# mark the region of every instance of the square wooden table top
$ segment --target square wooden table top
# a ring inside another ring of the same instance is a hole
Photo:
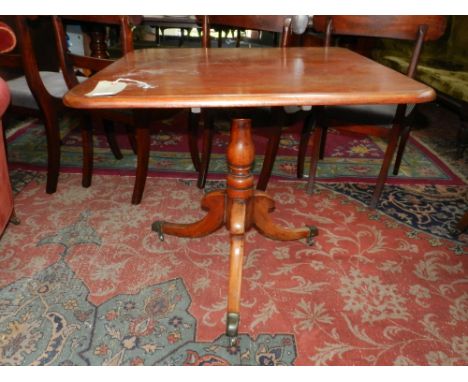
[[[67,93],[63,100],[69,107],[90,109],[115,108],[174,108],[219,107],[296,106],[314,105],[423,103],[433,100],[435,96],[433,89],[369,59],[344,48],[307,48],[212,48],[144,49],[131,52]],[[130,82],[122,92],[112,96],[86,97],[86,93],[90,92],[100,80],[114,81],[119,79],[140,81],[147,84],[149,88],[138,87],[136,83]]]

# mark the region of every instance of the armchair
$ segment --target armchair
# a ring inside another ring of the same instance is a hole
[[[10,103],[10,94],[9,89],[5,81],[0,78],[0,237],[14,213],[13,206],[13,196],[9,177],[6,153],[6,143],[1,118]],[[0,50],[2,53],[12,50],[16,44],[16,39],[12,30],[5,24],[0,22]]]

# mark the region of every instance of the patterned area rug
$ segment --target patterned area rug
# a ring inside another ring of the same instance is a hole
[[[393,186],[387,185],[384,189],[383,194],[377,208],[389,216],[413,229],[416,236],[418,231],[423,231],[442,238],[463,241],[464,235],[458,235],[456,225],[465,212],[468,205],[468,190],[466,186],[421,185],[405,186]],[[374,190],[374,186],[364,184],[342,183],[326,183],[325,187],[348,196],[363,203],[367,206],[370,202]],[[369,215],[371,219],[378,219],[380,214]]]
[[[420,120],[413,129],[411,134],[425,145],[448,165],[456,170],[464,180],[468,179],[468,152],[466,149],[463,157],[457,157],[457,147],[458,133],[460,126],[460,120],[457,114],[437,103],[431,103],[419,105],[419,115],[417,120]]]
[[[331,130],[327,142],[326,159],[319,162],[317,175],[320,180],[329,182],[336,181],[346,181],[374,183],[380,168],[386,143],[380,139]],[[186,128],[188,122],[186,113],[182,112],[176,117],[155,123],[152,127],[151,155],[149,165],[149,176],[195,177],[196,174],[189,155]],[[389,175],[388,184],[425,184],[458,185],[463,184],[463,180],[416,138],[411,138],[406,149],[399,176]],[[32,120],[15,131],[8,140],[10,162],[15,168],[44,169],[46,162],[46,143],[43,125],[37,120]],[[131,150],[125,128],[117,126],[117,137],[124,156],[122,160],[116,160],[108,148],[104,134],[98,131],[95,135],[95,151],[94,174],[110,174],[133,175],[136,164],[136,157]],[[273,172],[273,176],[289,179],[296,179],[296,162],[301,122],[284,130]],[[80,131],[75,120],[66,118],[62,122],[62,172],[81,172],[82,155]],[[223,179],[226,172],[225,150],[229,139],[229,126],[221,123],[214,138],[212,155],[209,172],[209,179]],[[256,156],[254,173],[259,174],[262,163],[267,140],[264,136],[255,134],[254,138],[257,156]],[[308,175],[308,159],[304,173]]]
[[[334,192],[338,185],[321,186],[314,196],[305,195],[302,183],[272,181],[269,190],[277,202],[276,220],[285,225],[317,224],[321,232],[311,248],[300,242],[282,243],[268,240],[252,230],[247,236],[239,343],[231,348],[224,335],[228,262],[228,234],[224,229],[206,238],[187,240],[168,236],[161,243],[150,229],[151,222],[157,219],[181,222],[193,221],[204,215],[198,205],[202,193],[191,180],[149,178],[143,204],[134,207],[128,203],[134,183],[132,177],[96,176],[92,187],[83,189],[79,174],[61,174],[58,193],[45,195],[43,175],[13,173],[17,184],[16,207],[21,225],[10,225],[0,241],[0,364],[154,365],[199,364],[433,365],[468,364],[468,237],[462,234],[455,240],[444,237],[445,232],[430,233],[440,222],[425,223],[411,216],[425,208],[417,203],[412,211],[408,197],[414,202],[450,189],[423,185],[412,194],[400,192],[404,187],[390,186],[390,202],[379,207],[387,211],[399,203],[405,207],[395,213],[404,223],[379,211],[373,211],[357,200],[368,194],[367,187],[354,186]],[[460,195],[453,186],[453,203],[448,206],[461,215]]]

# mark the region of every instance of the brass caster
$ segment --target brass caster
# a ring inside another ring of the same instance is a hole
[[[230,339],[230,345],[233,346],[235,345],[237,341],[238,329],[240,318],[240,317],[239,313],[235,313],[229,312],[227,314],[227,319],[226,334]]]
[[[314,237],[318,235],[318,231],[317,227],[313,226],[307,226],[308,230],[309,228],[309,233],[307,239],[307,245],[311,246],[312,245],[314,244]]]
[[[20,223],[19,217],[18,219],[16,216],[11,216],[10,221],[11,224],[15,225],[19,225]]]
[[[239,343],[239,338],[237,337],[228,337],[229,341],[229,347],[237,347]]]
[[[164,241],[164,237],[163,228],[164,222],[162,221],[155,221],[152,225],[152,230],[157,233],[160,240],[160,241]]]

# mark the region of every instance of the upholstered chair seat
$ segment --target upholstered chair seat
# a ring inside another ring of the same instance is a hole
[[[341,124],[343,120],[350,124],[356,123],[357,124],[373,124],[391,127],[396,113],[397,105],[395,104],[383,104],[381,105],[355,105],[339,106],[325,107],[324,109],[327,119],[332,122],[335,119],[339,119]],[[405,114],[407,117],[416,105],[412,104],[407,106]]]
[[[22,107],[30,109],[39,109],[35,99],[27,83],[25,76],[23,76],[7,81],[7,82],[11,95],[11,102],[13,106]],[[68,90],[68,88],[64,80],[62,73],[58,72],[41,71],[39,74],[49,94],[56,98],[62,98]],[[85,77],[78,77],[78,81],[82,82],[87,78]]]

